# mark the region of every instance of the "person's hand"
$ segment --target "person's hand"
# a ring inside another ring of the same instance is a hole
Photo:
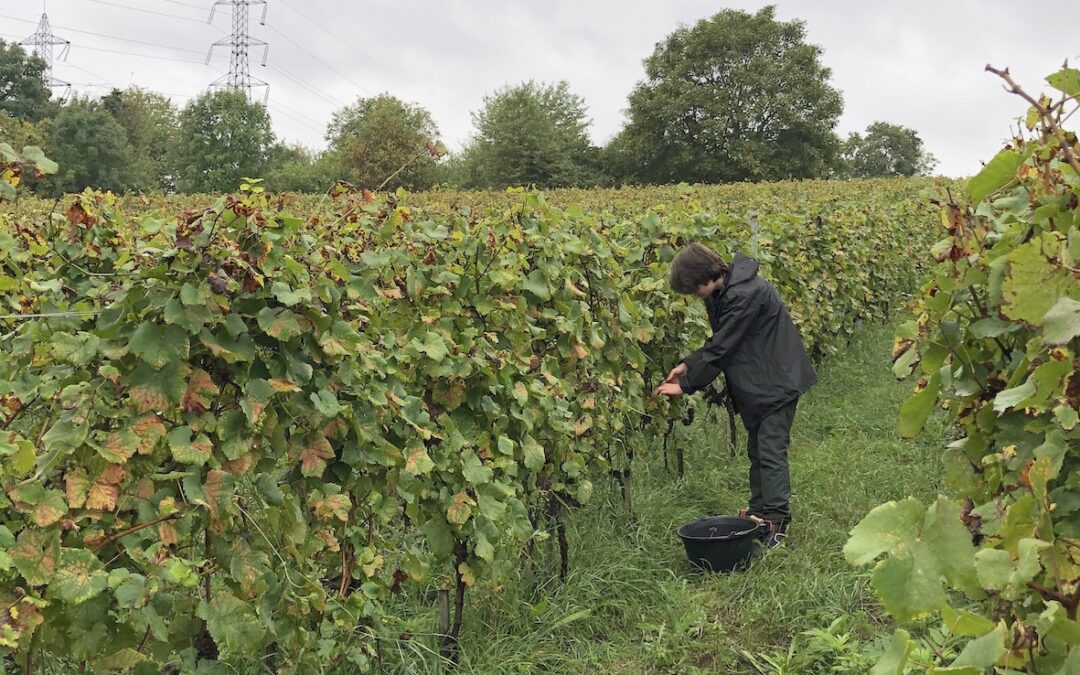
[[[683,362],[671,370],[666,379],[665,378],[665,383],[675,382],[680,377],[688,372],[688,368],[685,362]]]
[[[678,382],[666,382],[656,387],[653,391],[653,395],[665,395],[673,397],[679,396],[683,394],[683,390]]]

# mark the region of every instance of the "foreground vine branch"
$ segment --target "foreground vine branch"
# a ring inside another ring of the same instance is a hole
[[[998,70],[987,63],[985,70],[998,76],[1006,82],[1006,90],[1026,100],[1039,114],[1043,122],[1059,142],[1067,160],[1074,171],[1080,178],[1080,163],[1065,135],[1064,131],[1054,118],[1053,114],[1041,101],[1037,100],[1020,87],[1012,78],[1008,68]]]
[[[108,544],[145,529],[172,520],[178,519],[185,514],[179,511],[128,528],[122,531],[104,538],[92,544],[92,548],[101,548]]]

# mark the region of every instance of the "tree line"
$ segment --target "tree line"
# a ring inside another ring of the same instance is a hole
[[[59,174],[34,187],[41,194],[72,192],[90,186],[117,191],[211,192],[232,190],[246,177],[263,177],[268,190],[322,192],[338,178],[366,188],[426,189],[438,184],[477,189],[529,185],[547,188],[686,182],[714,183],[834,177],[838,178],[925,174],[936,164],[914,129],[879,121],[843,140],[835,130],[844,105],[840,92],[830,84],[831,70],[822,64],[822,48],[807,42],[803,21],[778,21],[771,5],[755,13],[727,10],[670,34],[644,62],[645,75],[629,96],[624,128],[602,147],[590,141],[588,106],[566,83],[524,82],[491,92],[473,114],[473,134],[461,150],[445,158],[423,150],[440,137],[433,115],[421,106],[387,94],[363,98],[334,113],[325,133],[327,149],[318,151],[276,139],[266,107],[235,91],[207,91],[179,109],[164,95],[140,88],[116,89],[99,98],[77,97],[63,104],[52,99],[42,77],[46,64],[14,44],[0,43],[0,137],[16,146],[39,145],[62,166]]]

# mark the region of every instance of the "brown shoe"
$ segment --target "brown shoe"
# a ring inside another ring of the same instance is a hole
[[[738,511],[738,516],[744,518],[748,518],[756,522],[761,523],[767,522],[762,517],[750,512],[749,507],[745,507]]]

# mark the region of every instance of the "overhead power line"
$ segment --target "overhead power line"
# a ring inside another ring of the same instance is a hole
[[[369,95],[374,96],[372,92],[364,87],[348,76],[343,73],[334,66],[313,53],[305,47],[274,27],[269,25],[270,30],[276,33],[315,60],[361,91],[365,92]]]
[[[88,70],[74,63],[67,63],[66,66],[74,68],[90,76],[102,81],[115,88],[120,88],[116,84],[107,78],[106,78]]]
[[[153,42],[138,40],[65,26],[57,24],[53,24],[53,26],[67,32],[83,34],[110,40],[155,47],[176,51],[201,55],[205,52]],[[0,18],[2,18],[29,23],[35,23],[28,20],[10,16],[4,14],[0,14]]]
[[[205,5],[200,5],[179,1],[181,0],[162,0],[165,2],[176,5],[181,6],[192,8],[200,10],[200,12],[204,12],[206,8]]]
[[[73,85],[84,87],[100,89],[108,89],[112,90],[120,88],[117,85],[96,83],[73,83]],[[189,99],[196,98],[196,95],[175,93],[171,92],[154,92],[165,97],[172,97]]]
[[[65,63],[64,66],[74,68],[94,78],[106,83],[109,87],[117,89],[125,88],[110,79],[73,63]],[[148,87],[142,87],[134,82],[132,86],[135,86],[143,88],[165,96],[183,98],[195,98],[197,95],[189,94],[185,94],[174,92],[162,91]],[[194,85],[194,89],[198,89],[198,85]],[[88,85],[91,86],[104,86],[102,85]]]
[[[333,96],[316,87],[306,82],[300,78],[271,63],[267,66],[272,70],[286,77],[297,85],[332,105],[343,108],[346,104]]]
[[[340,36],[292,5],[288,0],[277,0],[284,6],[324,33],[394,76],[399,79],[416,87],[427,94],[444,100],[442,96],[436,94],[416,83],[411,81],[408,77],[355,45],[355,42]]]
[[[82,45],[76,45],[75,48],[114,54],[123,55],[155,60],[169,61],[181,63],[187,63],[205,66],[209,66],[203,61],[164,56],[145,54],[99,47],[94,47]]]
[[[280,114],[293,120],[303,126],[316,132],[320,132],[323,131],[313,124],[305,121],[305,119],[293,114],[282,108],[279,102],[272,101],[268,104],[268,108]]]
[[[89,0],[92,2],[99,4],[138,12],[181,20],[202,24],[206,24],[202,20],[143,8],[109,1],[110,0]],[[220,31],[223,29],[214,26]]]

